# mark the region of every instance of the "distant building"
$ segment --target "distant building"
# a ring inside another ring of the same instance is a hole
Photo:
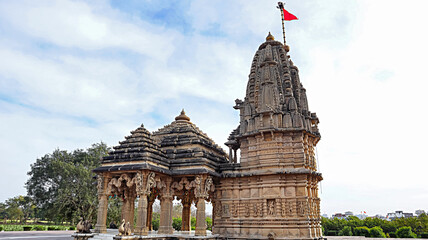
[[[405,213],[402,211],[396,211],[393,213],[388,213],[386,217],[387,220],[393,220],[397,218],[408,218],[413,217],[413,213]]]
[[[333,215],[332,216],[333,220],[335,218],[341,219],[345,219],[347,216],[345,214],[341,213],[336,213]]]
[[[425,214],[425,211],[423,210],[416,210],[415,213],[416,216],[418,216],[422,214]]]
[[[349,211],[346,211],[345,214],[346,217],[351,216],[353,216],[353,212]]]
[[[386,220],[386,217],[379,214],[376,215],[372,218],[378,218],[379,219]]]
[[[359,214],[355,215],[355,216],[362,220],[368,217],[368,215],[364,214]]]

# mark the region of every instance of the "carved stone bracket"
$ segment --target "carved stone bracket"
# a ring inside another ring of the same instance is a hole
[[[198,198],[202,198],[207,199],[209,196],[210,192],[214,192],[215,188],[211,176],[208,176],[205,180],[205,182],[203,182],[203,177],[201,176],[196,176],[195,180],[191,182],[190,186],[195,188],[195,197]]]
[[[146,184],[144,190],[143,190],[146,195],[149,195],[151,193],[151,189],[155,187],[156,187],[155,173],[154,172],[150,172],[148,175]]]
[[[191,185],[191,184],[186,177],[184,177],[178,182],[173,182],[171,186],[172,188],[178,190],[176,191],[180,191],[184,189],[189,190],[190,190],[192,186]]]

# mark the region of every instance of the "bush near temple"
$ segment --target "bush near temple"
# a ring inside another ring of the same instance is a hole
[[[323,229],[323,233],[327,236],[334,236],[339,235],[348,236],[345,234],[349,234],[349,226],[352,230],[353,236],[363,236],[370,237],[371,235],[375,235],[375,237],[383,237],[383,234],[388,233],[387,235],[392,238],[395,237],[400,237],[397,233],[400,228],[409,226],[411,233],[407,230],[401,230],[399,234],[406,234],[412,238],[411,236],[422,237],[426,237],[426,233],[428,233],[428,217],[426,214],[422,214],[417,217],[409,218],[402,218],[389,221],[376,218],[368,218],[361,220],[354,216],[349,217],[346,219],[340,219],[336,218],[334,219],[322,218],[321,223]],[[382,233],[379,230],[370,230],[376,227],[382,228]]]
[[[369,230],[370,232],[370,237],[377,238],[386,238],[386,236],[382,229],[383,228],[378,227],[374,227]]]
[[[354,235],[357,236],[361,236],[370,237],[370,229],[368,227],[364,226],[362,227],[356,227],[354,230]]]
[[[173,218],[172,226],[176,231],[180,231],[182,226],[182,221],[181,217],[175,217],[177,218]]]
[[[349,226],[344,226],[344,228],[343,229],[339,231],[339,236],[351,236],[353,235],[352,230],[353,229]]]
[[[48,231],[61,230],[75,230],[75,227],[73,226],[52,225],[18,225],[13,224],[9,225],[0,225],[0,231],[43,231],[50,230]]]
[[[396,234],[398,238],[416,238],[417,236],[414,232],[413,234],[411,227],[402,227],[397,230]]]

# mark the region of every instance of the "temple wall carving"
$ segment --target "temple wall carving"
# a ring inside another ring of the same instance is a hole
[[[320,226],[320,217],[319,208],[320,200],[317,195],[319,178],[317,176],[295,175],[266,175],[262,176],[243,177],[228,179],[222,179],[216,189],[215,200],[216,206],[214,210],[214,219],[216,223],[214,233],[232,237],[235,233],[241,236],[262,237],[266,236],[272,231],[278,236],[292,236],[304,239],[309,239],[322,236],[317,230]]]

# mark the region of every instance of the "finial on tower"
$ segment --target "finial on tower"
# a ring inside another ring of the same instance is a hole
[[[266,36],[266,41],[273,40],[271,41],[275,40],[274,37],[274,35],[273,37],[269,31],[267,38]]]
[[[190,121],[190,119],[185,113],[184,109],[183,108],[180,114],[180,115],[175,118],[176,122],[178,120],[180,120]]]

